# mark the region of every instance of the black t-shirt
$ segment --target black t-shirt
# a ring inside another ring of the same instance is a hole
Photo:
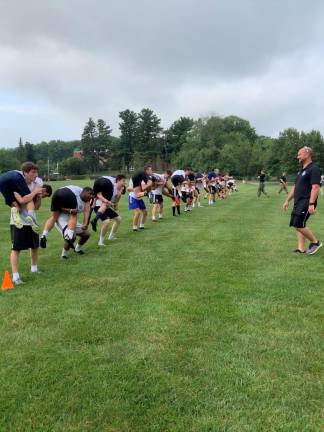
[[[264,183],[265,181],[266,174],[265,176],[265,174],[261,174],[260,173],[259,178],[260,183]]]
[[[149,181],[149,176],[144,172],[146,171],[140,171],[136,173],[135,173],[133,177],[132,178],[133,188],[141,186],[142,181],[143,182],[147,183],[148,179]]]
[[[295,183],[294,199],[295,205],[299,202],[304,202],[308,204],[310,197],[311,193],[312,185],[316,184],[320,185],[321,179],[321,172],[320,168],[316,165],[311,163],[299,171],[296,178]]]
[[[281,176],[280,178],[280,182],[282,183],[286,183],[286,177],[285,176]]]

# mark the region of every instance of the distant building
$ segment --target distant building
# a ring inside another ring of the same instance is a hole
[[[83,159],[83,151],[81,150],[76,150],[73,152],[73,156],[74,158]]]

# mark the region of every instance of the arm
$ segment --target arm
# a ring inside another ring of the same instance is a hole
[[[38,194],[34,200],[34,202],[35,210],[39,210],[39,209],[41,205],[41,196],[39,195]]]
[[[89,224],[90,208],[90,204],[91,203],[88,202],[84,203],[83,218],[83,229],[87,229],[87,228]]]
[[[112,203],[109,200],[104,197],[103,196],[101,192],[100,192],[98,193],[97,194],[97,198],[103,202],[105,204],[109,205]]]
[[[315,203],[317,199],[320,189],[320,185],[318,184],[313,184],[312,186],[310,198],[308,209],[308,211],[310,214],[314,214],[315,212]]]
[[[289,202],[293,199],[294,196],[295,186],[294,184],[288,195],[286,200],[283,205],[283,209],[286,210],[287,210],[289,206]]]
[[[20,205],[24,205],[28,203],[33,200],[35,196],[41,194],[42,192],[42,188],[40,187],[35,187],[35,189],[29,194],[22,197],[19,193],[15,192],[14,191],[14,195],[17,201]]]

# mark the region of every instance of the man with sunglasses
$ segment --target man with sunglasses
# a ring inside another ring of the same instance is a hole
[[[294,205],[291,216],[290,225],[296,229],[298,248],[293,252],[300,254],[306,253],[312,255],[316,253],[322,245],[322,244],[314,235],[309,228],[306,228],[306,223],[309,217],[315,213],[316,209],[318,195],[320,190],[321,174],[319,167],[312,162],[312,148],[305,146],[298,150],[297,158],[301,165],[302,166],[296,177],[295,183],[288,195],[283,207],[286,211],[288,209],[289,201],[294,200]],[[305,249],[305,238],[310,241],[309,247],[307,251]]]

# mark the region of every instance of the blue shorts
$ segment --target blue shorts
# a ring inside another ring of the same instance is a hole
[[[141,199],[137,199],[133,197],[129,196],[128,201],[128,209],[131,210],[139,209],[141,210],[145,210],[146,208],[144,201]]]
[[[8,206],[12,206],[12,205],[16,200],[14,195],[14,191],[15,192],[19,193],[22,197],[28,195],[30,191],[22,174],[16,171],[10,171],[5,173],[0,176],[0,192],[4,195],[5,202]]]

